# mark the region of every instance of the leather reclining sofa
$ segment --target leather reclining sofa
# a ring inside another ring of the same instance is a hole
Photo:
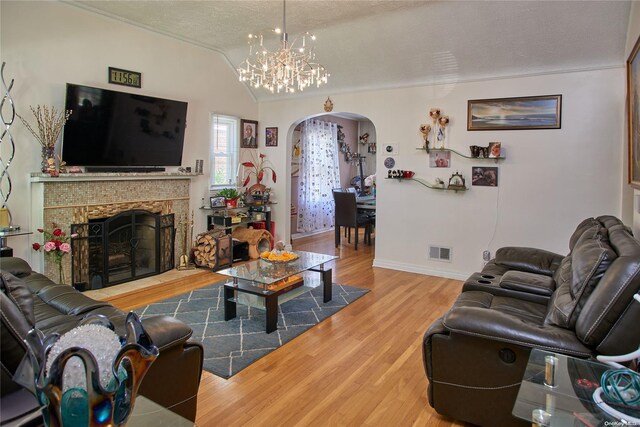
[[[535,348],[586,359],[601,355],[618,355],[637,350],[640,344],[640,305],[633,297],[640,289],[640,243],[620,220],[610,215],[587,219],[578,225],[569,242],[570,253],[566,256],[535,248],[503,247],[481,272],[473,274],[465,283],[461,293],[451,308],[426,331],[423,342],[424,364],[429,383],[427,392],[429,404],[440,414],[482,426],[530,425],[511,414],[531,350]]]
[[[62,334],[74,328],[82,318],[90,314],[104,315],[114,324],[116,333],[120,336],[125,335],[125,313],[107,303],[94,300],[77,291],[69,285],[58,285],[43,275],[32,271],[29,265],[22,258],[0,257],[0,302],[2,326],[1,333],[1,394],[3,398],[11,393],[15,393],[22,388],[11,379],[25,353],[26,349],[23,339],[26,333],[34,327],[40,330],[46,335],[56,332]],[[175,318],[167,316],[158,316],[143,319],[143,326],[160,353],[148,371],[139,389],[139,393],[190,420],[196,420],[197,394],[202,370],[203,350],[199,343],[190,341],[192,331],[190,327]]]

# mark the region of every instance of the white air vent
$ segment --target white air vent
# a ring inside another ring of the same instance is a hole
[[[434,246],[429,246],[429,259],[434,260],[451,262],[451,248]]]

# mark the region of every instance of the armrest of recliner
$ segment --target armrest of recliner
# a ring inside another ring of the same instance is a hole
[[[184,344],[192,335],[192,329],[187,325],[181,321],[173,317],[167,316],[153,316],[142,320],[143,327],[152,340],[153,344],[157,346],[160,351],[178,345]]]
[[[480,307],[454,307],[443,317],[443,323],[447,330],[453,333],[458,333],[493,340],[505,342],[532,348],[541,348],[546,350],[585,358],[591,356],[593,352],[578,340],[574,331],[550,325],[541,326],[533,323],[528,323],[517,317],[495,310],[490,310]]]
[[[495,263],[516,270],[551,276],[559,266],[564,256],[548,251],[541,249],[525,247],[503,247],[496,251]]]
[[[161,353],[151,366],[140,386],[139,392],[157,403],[190,420],[195,421],[197,409],[197,394],[202,372],[204,353],[202,345],[198,342],[189,339],[192,334],[191,328],[180,320],[167,316],[155,316],[142,320],[145,330]]]
[[[549,297],[551,296],[556,287],[555,280],[550,276],[522,271],[510,270],[503,275],[500,279],[499,286],[504,289],[506,289]]]

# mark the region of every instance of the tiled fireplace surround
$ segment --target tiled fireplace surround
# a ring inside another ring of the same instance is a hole
[[[174,213],[176,227],[182,219],[189,218],[189,191],[191,175],[166,173],[162,174],[88,174],[52,178],[41,174],[32,174],[31,181],[32,216],[32,229],[42,228],[51,229],[54,222],[67,233],[70,229],[70,225],[76,223],[85,223],[92,219],[104,218],[132,209],[140,209],[163,214]],[[55,263],[46,256],[35,261],[36,266],[40,265],[43,273],[53,280],[58,281],[58,273]],[[63,259],[63,266],[66,283],[71,283],[71,257],[66,255]],[[177,234],[175,242],[175,260],[182,252],[182,238]],[[38,233],[34,233],[33,240],[42,243],[42,236]]]

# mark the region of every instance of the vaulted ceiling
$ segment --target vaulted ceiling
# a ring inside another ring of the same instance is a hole
[[[290,39],[305,31],[314,32],[318,38],[316,45],[317,60],[332,73],[328,84],[319,89],[311,88],[294,95],[273,95],[262,89],[251,89],[258,100],[313,94],[333,94],[341,92],[436,83],[451,83],[472,80],[623,66],[626,37],[631,1],[461,1],[347,0],[288,0],[286,22]],[[261,32],[266,35],[273,28],[282,24],[283,1],[260,0],[210,1],[98,1],[71,1],[67,3],[217,51],[227,58],[233,69],[248,55],[247,34]],[[273,44],[278,43],[277,35],[272,35]]]

